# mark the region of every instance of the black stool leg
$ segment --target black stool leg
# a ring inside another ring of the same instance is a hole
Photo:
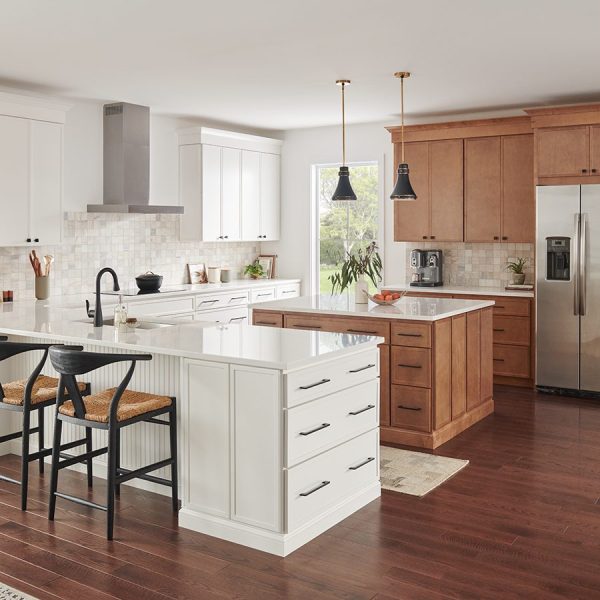
[[[56,502],[56,495],[58,479],[60,453],[62,426],[62,421],[55,418],[54,436],[52,457],[49,505],[48,518],[50,521],[54,521]]]
[[[38,450],[41,451],[44,449],[45,437],[44,427],[45,425],[45,408],[41,408],[37,410],[38,414],[38,425],[39,429],[38,436]],[[44,457],[40,456],[39,461],[39,473],[43,475],[45,468],[44,461]]]
[[[87,464],[87,479],[88,487],[93,487],[93,463],[92,458],[88,458],[86,462]],[[90,453],[93,449],[92,442],[92,429],[88,427],[85,428],[86,438],[86,453]]]
[[[23,412],[23,426],[22,441],[21,464],[21,510],[25,511],[27,507],[28,489],[29,460],[30,430],[30,420],[31,416],[29,410],[25,409]]]
[[[115,483],[117,464],[116,454],[117,438],[117,425],[109,427],[108,436],[107,487],[107,540],[113,540],[114,520],[115,498]]]
[[[116,456],[116,465],[117,475],[121,465],[121,430],[117,428],[116,435],[116,448],[115,452]],[[115,487],[115,492],[117,497],[120,497],[121,485],[117,483]]]
[[[178,490],[178,475],[177,458],[178,454],[177,449],[177,416],[175,399],[173,401],[169,417],[170,448],[171,456],[173,460],[171,468],[172,505],[175,512],[179,511]]]

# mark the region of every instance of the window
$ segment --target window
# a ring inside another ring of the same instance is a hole
[[[331,293],[331,284],[328,277],[339,269],[346,253],[380,240],[380,223],[379,162],[374,162],[351,164],[350,172],[352,185],[358,200],[350,202],[331,201],[338,179],[339,166],[321,165],[315,166],[316,199],[318,203],[316,234],[316,244],[314,276],[314,289],[321,293]],[[373,287],[369,280],[369,287]]]

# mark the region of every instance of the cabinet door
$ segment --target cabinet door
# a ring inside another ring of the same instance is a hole
[[[237,149],[226,148],[222,148],[221,199],[221,234],[225,240],[241,240],[241,190],[240,186],[241,180],[241,151]]]
[[[533,243],[535,239],[535,204],[533,162],[533,135],[516,135],[502,137],[502,240],[512,243]]]
[[[221,148],[216,146],[202,145],[202,239],[205,241],[215,241],[220,239],[221,233]]]
[[[0,116],[0,207],[2,214],[0,221],[0,245],[7,246],[25,243],[29,235],[29,185],[30,181],[29,162],[29,120],[4,116]],[[5,217],[10,214],[10,218]]]
[[[589,170],[589,126],[567,127],[540,129],[536,130],[537,158],[537,177],[545,177],[578,176],[586,175]]]
[[[280,233],[280,156],[272,154],[262,153],[260,157],[260,234],[264,240],[278,240]]]
[[[258,152],[243,150],[241,157],[241,235],[242,240],[251,241],[257,240],[261,234],[260,229],[260,165],[261,157]]]
[[[431,239],[442,241],[463,241],[463,139],[458,140],[446,140],[430,143],[430,183]]]
[[[410,170],[409,176],[413,188],[417,196],[417,200],[409,201],[394,201],[394,241],[420,241],[429,239],[430,231],[430,201],[429,178],[429,142],[413,142],[405,145],[405,158]],[[399,157],[399,144],[396,144],[396,155],[394,178],[397,177],[397,168]]]
[[[28,236],[45,244],[55,244],[61,242],[62,214],[62,140],[63,128],[61,124],[37,121],[31,121],[31,152],[30,227]]]
[[[465,242],[482,242],[499,241],[501,236],[501,142],[500,137],[465,139]]]
[[[589,131],[590,139],[590,173],[593,175],[600,175],[600,126],[591,126]]]

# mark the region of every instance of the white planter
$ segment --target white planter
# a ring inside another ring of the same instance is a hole
[[[367,294],[368,288],[368,284],[364,277],[365,276],[361,276],[356,283],[355,292],[355,304],[368,304],[368,299]]]

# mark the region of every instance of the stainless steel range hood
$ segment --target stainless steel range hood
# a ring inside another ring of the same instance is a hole
[[[150,111],[149,107],[125,103],[104,105],[103,127],[104,143],[104,184],[103,205],[87,205],[88,212],[116,213],[177,214],[183,213],[183,207],[172,205],[149,205],[149,145]]]

